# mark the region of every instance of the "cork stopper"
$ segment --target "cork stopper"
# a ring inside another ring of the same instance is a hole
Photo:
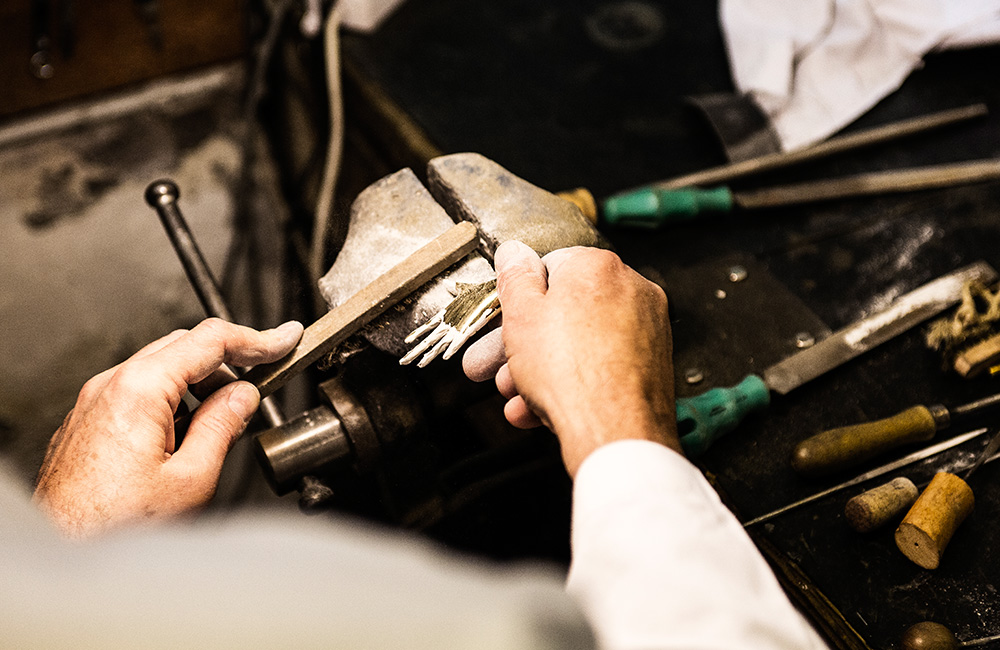
[[[895,538],[897,546],[903,554],[919,566],[929,569],[937,568],[945,549],[956,530],[974,508],[974,497],[971,489],[966,482],[954,474],[939,472],[911,508],[896,531]]]
[[[887,483],[851,498],[845,505],[845,517],[849,525],[858,532],[868,532],[886,524],[912,505],[916,501],[919,491],[910,478],[898,477]]]

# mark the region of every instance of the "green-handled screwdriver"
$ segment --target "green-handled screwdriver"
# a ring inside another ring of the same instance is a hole
[[[611,196],[601,203],[601,218],[608,226],[636,226],[654,228],[673,222],[691,219],[706,213],[726,213],[738,208],[747,210],[769,208],[845,198],[914,191],[990,181],[1000,179],[1000,160],[991,159],[952,164],[870,173],[827,180],[748,191],[735,192],[724,186],[709,188],[692,187],[682,188],[664,188],[650,186]]]
[[[886,308],[837,331],[813,346],[802,350],[768,368],[760,375],[750,375],[731,388],[716,388],[697,396],[677,399],[677,418],[681,443],[690,458],[702,453],[719,438],[735,428],[745,416],[768,406],[771,391],[784,394],[905,331],[942,311],[960,300],[962,287],[968,281],[977,279],[989,284],[997,277],[996,272],[984,262],[978,262],[936,279],[898,298]]]
[[[738,384],[729,388],[714,388],[694,397],[676,399],[676,415],[681,445],[686,455],[691,459],[700,456],[719,438],[735,429],[746,416],[754,412],[763,410],[770,404],[770,390],[762,378],[756,375],[749,375]]]

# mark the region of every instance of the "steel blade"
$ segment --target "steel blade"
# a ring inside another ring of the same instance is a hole
[[[836,199],[888,194],[992,181],[1000,178],[1000,159],[988,159],[957,163],[870,173],[791,185],[780,186],[736,193],[733,197],[737,204],[744,209],[757,209],[817,202]]]
[[[986,448],[979,454],[973,463],[966,471],[963,480],[967,481],[980,466],[993,459],[997,451],[1000,450],[1000,429],[992,437]]]
[[[898,298],[887,308],[834,333],[822,341],[768,368],[763,374],[764,381],[771,390],[784,394],[894,337],[960,301],[962,288],[966,282],[977,279],[987,285],[997,279],[997,272],[985,262],[980,261],[936,279]]]
[[[981,428],[949,439],[915,452],[842,483],[743,523],[744,528],[755,525],[769,520],[793,509],[812,502],[839,491],[927,458],[959,445],[986,432],[987,428]]]

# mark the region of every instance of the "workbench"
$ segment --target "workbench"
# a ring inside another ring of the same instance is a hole
[[[385,150],[399,154],[389,163],[416,164],[431,151],[478,151],[540,186],[555,191],[585,186],[598,196],[725,162],[707,122],[684,99],[691,95],[733,91],[714,3],[642,2],[663,20],[651,33],[610,32],[594,18],[604,6],[637,3],[409,0],[376,34],[344,37],[349,114],[358,119],[408,121],[406,128],[381,128]],[[670,298],[680,396],[729,384],[795,351],[794,334],[802,323],[817,323],[835,331],[927,281],[981,259],[1000,270],[1000,185],[993,184],[704,218],[655,231],[605,230],[625,261],[665,288]],[[901,474],[922,485],[938,470],[969,459],[987,442],[983,436],[940,456],[816,502],[749,531],[793,597],[835,648],[893,648],[906,627],[927,619],[947,624],[962,641],[1000,633],[1000,564],[991,563],[991,548],[1000,547],[1000,463],[984,466],[971,481],[977,506],[950,544],[941,566],[932,572],[913,565],[894,547],[893,525],[862,536],[845,525],[842,506],[849,497]],[[926,349],[919,326],[785,396],[775,396],[767,413],[750,418],[698,461],[738,516],[744,521],[849,478],[852,472],[813,482],[795,476],[786,460],[797,442],[823,429],[889,416],[913,404],[959,404],[1000,391],[996,379],[962,380],[941,370],[939,357]],[[1000,156],[1000,47],[935,54],[897,91],[849,127],[850,131],[982,101],[993,111],[987,118],[743,182],[747,188],[870,171]],[[748,276],[739,286],[727,281],[732,266],[743,266]],[[552,523],[561,532],[566,517]]]

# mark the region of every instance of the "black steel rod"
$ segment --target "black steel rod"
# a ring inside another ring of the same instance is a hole
[[[146,190],[145,197],[148,204],[155,209],[171,241],[192,286],[207,314],[230,322],[234,321],[213,274],[207,264],[177,204],[180,192],[176,184],[169,180],[159,180],[150,184]],[[260,411],[270,427],[278,427],[286,421],[279,407],[270,396],[261,400]]]
[[[157,213],[177,253],[183,267],[206,313],[232,322],[233,318],[219,289],[218,284],[206,262],[177,204],[180,192],[176,184],[169,180],[162,180],[152,183],[146,190],[146,201]]]
[[[949,409],[954,417],[962,417],[974,415],[984,411],[987,411],[995,407],[1000,406],[1000,394],[996,394],[972,402],[961,406]]]

